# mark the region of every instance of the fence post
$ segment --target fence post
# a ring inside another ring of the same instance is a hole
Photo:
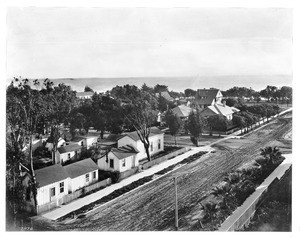
[[[175,194],[175,229],[178,230],[178,208],[177,193],[177,177],[174,177]]]

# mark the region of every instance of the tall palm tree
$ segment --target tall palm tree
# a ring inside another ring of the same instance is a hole
[[[231,190],[231,186],[227,185],[222,185],[224,186],[218,186],[214,188],[213,189],[211,193],[213,195],[217,197],[222,197],[222,206],[226,208],[228,207],[228,203],[231,197],[232,197],[231,194],[232,196]]]
[[[261,148],[261,152],[260,154],[266,159],[268,164],[274,165],[278,161],[282,154],[277,146],[274,147],[268,146],[266,147],[262,149]]]

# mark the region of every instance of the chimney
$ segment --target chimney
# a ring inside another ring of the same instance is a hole
[[[225,108],[226,104],[226,101],[224,99],[223,101],[223,105]]]

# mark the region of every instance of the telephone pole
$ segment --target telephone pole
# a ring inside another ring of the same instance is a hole
[[[177,177],[174,177],[175,194],[175,228],[177,232],[178,230],[178,208],[177,193]]]

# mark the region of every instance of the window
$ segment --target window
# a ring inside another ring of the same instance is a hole
[[[150,150],[152,153],[153,149],[153,142],[151,142],[150,146]]]
[[[89,182],[89,174],[86,174],[86,182]]]
[[[161,149],[161,140],[159,138],[158,143],[158,149]]]
[[[58,185],[60,185],[60,193],[63,193],[64,191],[64,182],[62,182]]]
[[[82,140],[81,142],[81,146],[84,146],[84,144]]]
[[[114,160],[112,159],[110,159],[110,168],[114,168]]]
[[[72,158],[71,157],[70,153],[68,153],[68,159]]]
[[[54,197],[55,195],[55,187],[54,187],[50,189],[50,197]]]
[[[96,179],[96,171],[94,171],[93,174],[93,179]]]
[[[126,159],[123,159],[122,162],[122,167],[125,167],[126,165]]]

